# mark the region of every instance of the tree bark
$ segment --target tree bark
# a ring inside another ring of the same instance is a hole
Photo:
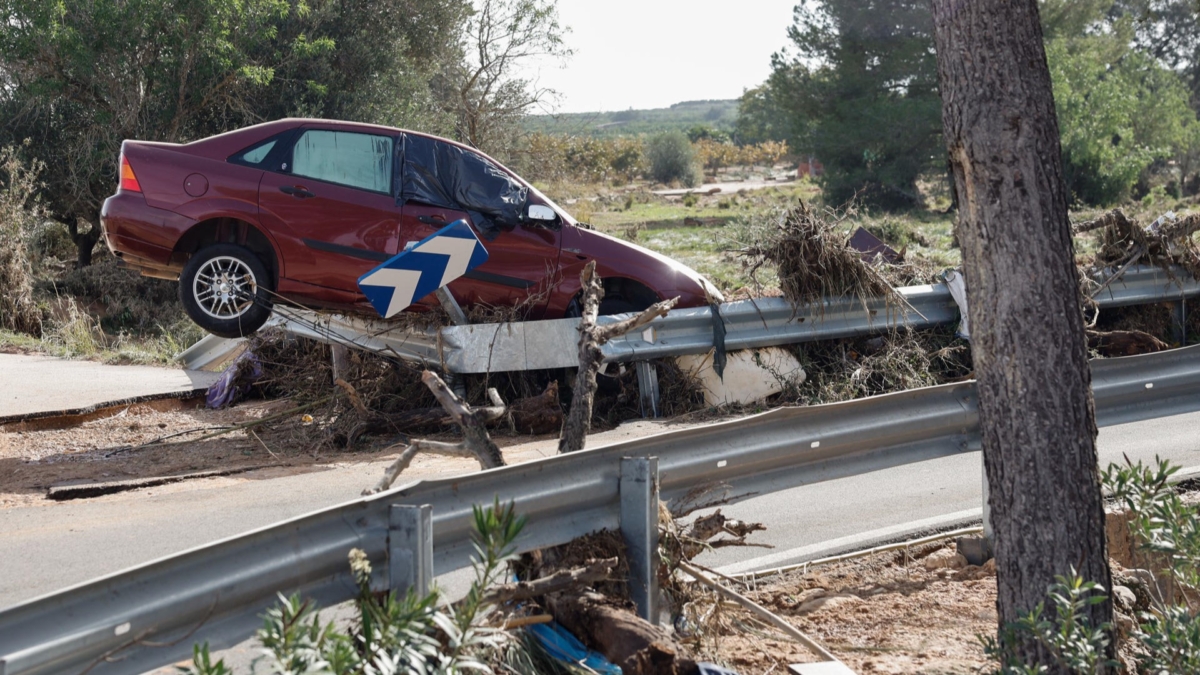
[[[699,672],[697,664],[683,655],[684,651],[665,630],[642,619],[627,609],[616,607],[610,599],[595,593],[546,598],[546,606],[555,619],[589,647],[601,653],[611,662],[621,667],[626,675],[694,675]]]
[[[80,231],[78,218],[68,217],[66,221],[69,235],[77,248],[77,268],[81,269],[91,265],[93,257],[93,251],[101,235],[101,229],[99,225],[89,221],[90,228],[86,231]]]
[[[959,231],[968,292],[974,364],[978,382],[980,419],[998,578],[998,614],[1002,625],[1041,603],[1056,575],[1069,575],[1073,566],[1083,578],[1111,589],[1095,439],[1096,431],[1078,281],[1074,265],[1058,129],[1036,0],[995,0],[987,2],[932,0],[945,137],[959,200]],[[1042,663],[1061,673],[1035,645],[1027,642],[1017,646],[1026,663]],[[1110,602],[1088,608],[1093,627],[1113,619]]]

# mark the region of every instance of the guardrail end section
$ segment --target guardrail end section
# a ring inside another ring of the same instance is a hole
[[[433,564],[432,505],[416,506],[392,504],[389,511],[388,554],[388,575],[389,589],[403,595],[410,588],[423,598],[432,588]]]
[[[659,482],[657,457],[621,458],[620,469],[620,529],[626,545],[630,566],[629,590],[640,617],[657,625],[657,602],[658,592],[657,571],[659,563],[658,548]]]

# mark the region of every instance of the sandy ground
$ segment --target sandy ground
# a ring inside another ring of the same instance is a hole
[[[911,550],[911,557],[899,551],[763,579],[743,591],[747,596],[771,610],[826,647],[856,673],[977,673],[986,662],[978,636],[994,634],[997,619],[995,574],[991,566],[926,569],[925,557],[953,558],[953,542]],[[695,601],[691,610],[708,628],[689,641],[702,654],[726,663],[742,675],[784,674],[788,664],[821,660],[801,646],[737,606],[726,602],[717,604],[709,597]]]
[[[38,420],[0,425],[0,509],[42,503],[51,487],[185,475],[198,472],[255,470],[217,480],[189,481],[213,489],[231,481],[256,480],[352,465],[379,463],[378,472],[399,454],[387,437],[369,438],[352,451],[308,452],[299,441],[304,432],[303,412],[290,415],[285,429],[273,433],[236,431],[205,440],[197,440],[217,429],[290,410],[295,404],[286,400],[251,400],[224,410],[206,410],[201,399],[168,399],[114,408],[89,417]],[[513,464],[557,454],[557,435],[527,436],[500,429],[492,431],[508,462]],[[403,475],[400,482],[409,478],[456,474],[479,469],[475,461],[458,457],[421,454]],[[684,427],[690,424],[660,420],[638,420],[590,435],[589,447]],[[423,436],[451,442],[459,438],[450,432]],[[154,487],[157,492],[191,489],[187,484]],[[135,490],[98,498],[127,498],[140,492]],[[138,447],[161,438],[160,444]]]

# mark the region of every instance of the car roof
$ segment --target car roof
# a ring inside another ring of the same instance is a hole
[[[306,125],[328,126],[341,129],[375,133],[416,135],[453,145],[481,155],[502,166],[502,164],[481,151],[468,145],[430,134],[395,127],[357,122],[314,118],[284,118],[234,130],[188,143],[184,146],[188,152],[217,159],[223,159],[242,149],[269,138],[284,131]]]

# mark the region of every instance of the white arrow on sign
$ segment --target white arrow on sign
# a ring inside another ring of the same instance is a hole
[[[383,318],[391,318],[417,301],[463,275],[486,261],[488,257],[487,251],[479,241],[467,221],[457,220],[359,278],[359,288]]]
[[[437,237],[413,249],[425,253],[444,254],[449,256],[439,287],[443,286],[466,273],[473,252],[478,240],[453,237]]]
[[[422,275],[420,271],[402,269],[382,268],[374,271],[360,280],[360,285],[387,287],[394,287],[384,318],[390,318],[412,304],[413,296]]]

